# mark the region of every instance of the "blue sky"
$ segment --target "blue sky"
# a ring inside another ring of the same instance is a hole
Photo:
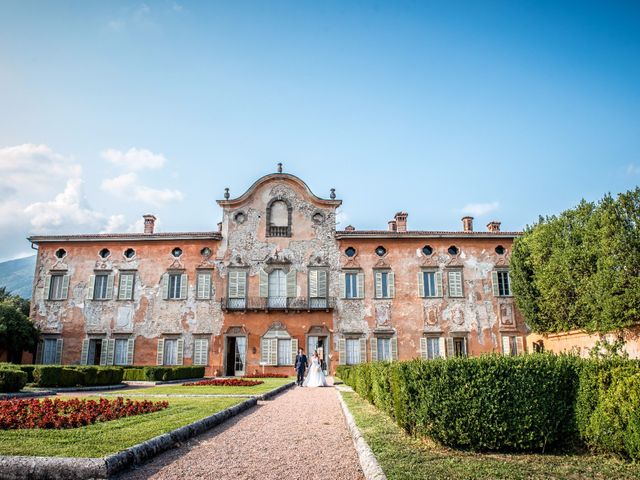
[[[322,197],[334,186],[343,203],[341,222],[361,228],[383,228],[397,210],[408,210],[410,229],[460,229],[460,216],[472,211],[478,229],[494,218],[503,221],[503,229],[517,230],[544,214],[557,213],[584,198],[592,200],[635,187],[640,181],[640,4],[636,2],[454,1],[432,2],[188,2],[184,1],[132,2],[39,2],[6,0],[0,3],[0,260],[31,253],[25,238],[30,233],[121,231],[141,228],[137,222],[143,213],[156,213],[161,230],[213,230],[222,215],[215,202],[229,186],[233,196],[240,195],[258,176],[275,171],[276,162],[283,162],[285,171],[300,176]]]

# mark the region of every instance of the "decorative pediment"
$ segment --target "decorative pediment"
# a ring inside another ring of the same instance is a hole
[[[503,256],[499,256],[495,264],[496,266],[505,267],[509,266],[509,259],[507,255],[501,255]]]
[[[231,256],[228,266],[231,267],[246,267],[247,265],[243,260],[241,256],[237,254]]]
[[[377,262],[374,264],[374,268],[387,269],[391,268],[390,267],[390,265],[386,262],[385,258],[379,258]]]
[[[100,259],[102,260],[97,260],[94,266],[94,270],[113,270],[113,266],[111,261]]]
[[[350,257],[352,258],[347,257],[347,259],[342,267],[348,269],[350,268],[355,269],[361,269],[361,267],[357,257]]]
[[[308,331],[307,334],[311,336],[328,336],[330,332],[326,325],[319,326],[315,325],[317,326],[311,326]]]
[[[447,262],[447,266],[450,267],[461,267],[463,266],[463,262],[459,255],[457,255],[450,257],[450,258]]]
[[[167,269],[168,270],[184,270],[184,266],[180,259],[181,258],[173,258],[172,262]]]
[[[324,267],[328,266],[327,262],[322,258],[322,256],[316,254],[312,254],[310,257],[308,265],[310,267]]]
[[[230,336],[247,336],[248,332],[244,326],[230,326],[225,333],[225,335]]]

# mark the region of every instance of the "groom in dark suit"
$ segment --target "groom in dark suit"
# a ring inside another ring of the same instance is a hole
[[[308,365],[308,361],[306,356],[304,353],[303,349],[299,349],[295,361],[295,367],[297,374],[297,385],[301,386],[303,385],[304,377],[305,372]]]

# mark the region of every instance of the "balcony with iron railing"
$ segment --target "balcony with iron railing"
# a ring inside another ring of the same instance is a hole
[[[335,300],[333,297],[321,298],[297,297],[256,297],[234,298],[223,297],[221,300],[222,309],[226,311],[290,311],[316,311],[323,310],[327,311],[332,310],[335,306]]]
[[[291,237],[291,230],[290,226],[281,226],[269,225],[267,231],[267,237]]]

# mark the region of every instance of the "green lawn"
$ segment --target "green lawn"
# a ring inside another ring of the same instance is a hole
[[[354,393],[341,393],[353,415],[358,426],[387,476],[391,480],[448,479],[548,479],[640,479],[640,464],[632,464],[611,456],[584,454],[550,455],[530,454],[477,454],[470,452],[463,452],[442,447],[431,442],[410,437],[385,414]]]
[[[84,427],[60,430],[35,429],[13,430],[0,430],[0,455],[62,456],[77,457],[99,457],[119,451],[197,420],[209,416],[244,400],[236,398],[168,398],[169,408],[157,412],[129,417],[111,421],[98,423]],[[157,398],[148,398],[153,401],[163,401]],[[131,397],[137,401],[143,397]]]
[[[181,384],[171,385],[164,385],[155,387],[140,389],[139,393],[143,393],[146,395],[154,394],[170,394],[195,395],[214,394],[227,395],[231,394],[246,395],[260,395],[265,393],[287,383],[294,381],[294,379],[286,378],[265,378],[261,379],[256,379],[264,382],[262,384],[250,387],[212,386],[182,386]],[[127,390],[127,394],[133,394],[138,392],[134,390]]]

